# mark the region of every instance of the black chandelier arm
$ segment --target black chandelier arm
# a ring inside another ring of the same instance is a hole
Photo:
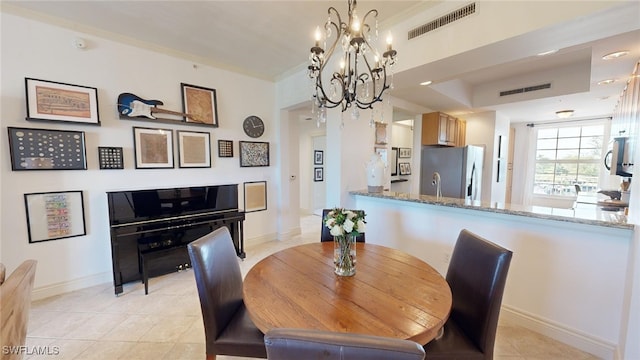
[[[378,14],[378,11],[376,9],[372,9],[368,11],[362,19],[362,23],[363,25],[366,24],[366,20],[369,15],[373,13],[374,14],[373,17],[376,18],[377,18]]]

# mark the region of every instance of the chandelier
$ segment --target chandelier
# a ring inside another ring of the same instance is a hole
[[[395,62],[397,53],[392,47],[390,33],[387,39],[387,47],[382,56],[373,45],[378,39],[378,25],[377,21],[378,11],[374,9],[368,11],[363,17],[359,19],[356,9],[356,0],[348,0],[348,17],[347,22],[343,22],[339,12],[333,7],[328,7],[328,18],[323,27],[324,31],[317,27],[315,35],[315,45],[311,49],[310,55],[309,76],[313,83],[312,95],[314,112],[317,107],[319,122],[324,122],[326,118],[326,109],[340,106],[343,112],[352,107],[354,118],[359,116],[357,109],[373,109],[373,104],[382,101],[382,93],[391,86],[387,82],[387,68],[391,68]],[[338,64],[333,72],[325,68],[332,58],[337,47],[343,51],[336,60]],[[373,27],[367,22],[371,20],[375,21]],[[328,42],[330,46],[325,52]]]

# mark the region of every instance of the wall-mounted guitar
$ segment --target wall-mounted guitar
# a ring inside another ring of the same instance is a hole
[[[163,109],[156,106],[163,105],[163,102],[159,100],[146,100],[137,96],[137,95],[130,93],[123,93],[118,96],[118,111],[121,115],[125,115],[129,117],[146,117],[152,119],[158,119],[153,114],[160,113],[182,116],[187,118],[194,122],[205,123],[205,122],[190,114]]]

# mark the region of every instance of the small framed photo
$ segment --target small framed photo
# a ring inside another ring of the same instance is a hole
[[[25,170],[87,170],[86,156],[85,133],[80,131],[71,131],[25,128],[20,128],[8,127],[9,142],[12,170],[16,171]]]
[[[240,167],[254,167],[269,166],[269,142],[261,142],[239,141],[240,161]]]
[[[147,169],[170,168],[174,168],[173,147],[173,131],[170,129],[159,129],[151,128],[133,127],[134,141],[135,165],[136,169]]]
[[[210,134],[211,133],[205,132],[183,131],[177,130],[179,167],[182,168],[204,168],[211,167],[211,157]]]
[[[64,192],[57,192],[35,193],[24,194],[24,198],[26,210],[29,243],[33,243],[45,241],[86,235],[86,230],[84,214],[83,195],[82,191],[68,191]]]
[[[378,145],[386,145],[387,143],[387,124],[385,123],[379,122],[375,122],[375,144]]]
[[[185,118],[185,122],[193,122],[205,124],[215,127],[219,126],[217,110],[216,90],[204,87],[181,83],[181,89],[183,101],[183,113],[188,114]]]
[[[402,162],[404,163],[399,163],[399,175],[411,175],[411,172],[410,163],[406,162]]]
[[[231,140],[218,140],[218,156],[221,157],[233,157],[233,141]]]
[[[99,169],[124,169],[123,151],[123,147],[98,147],[98,151]]]
[[[266,181],[259,181],[255,182],[244,182],[244,203],[245,201],[244,210],[245,212],[249,212],[262,211],[267,209],[267,200]]]
[[[323,165],[323,151],[321,150],[314,150],[314,165]]]
[[[321,167],[315,167],[314,170],[314,182],[319,182],[323,181],[323,168]]]
[[[411,158],[411,153],[412,149],[410,148],[399,148],[398,157],[401,158]]]
[[[26,120],[39,120],[100,125],[98,109],[98,104],[97,89],[93,87],[82,86],[30,78],[25,78],[27,113]]]

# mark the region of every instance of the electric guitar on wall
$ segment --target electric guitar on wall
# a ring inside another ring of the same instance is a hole
[[[118,111],[121,115],[125,115],[129,117],[138,117],[143,116],[152,119],[157,119],[153,114],[162,113],[186,117],[195,122],[204,123],[204,121],[198,119],[190,114],[163,109],[156,107],[159,105],[163,105],[163,102],[159,100],[146,100],[131,93],[123,93],[118,96]]]

